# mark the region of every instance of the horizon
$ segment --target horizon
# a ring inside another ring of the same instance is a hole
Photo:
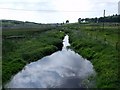
[[[8,20],[13,21],[15,21],[27,23],[27,22],[31,23],[44,24],[60,24],[64,22],[62,22],[56,23],[58,22],[54,23],[42,23],[31,21],[25,21],[12,19],[1,19],[0,21],[4,20],[8,21],[6,20],[10,21]],[[104,16],[107,17],[115,15],[120,15],[118,14],[112,14],[114,15]],[[78,21],[79,17],[76,22],[71,22],[74,23],[78,23]],[[92,18],[86,17],[90,19]],[[86,18],[82,18],[80,19],[84,19]],[[99,18],[101,17],[96,17]],[[96,18],[95,16],[94,18]],[[65,21],[64,23],[66,23]],[[69,23],[71,23],[70,21]],[[102,15],[102,17],[103,17],[103,16]]]
[[[5,0],[1,0],[0,3],[0,12],[3,12],[0,15],[0,19],[15,20],[22,21],[26,21],[40,23],[65,23],[66,20],[69,20],[70,23],[74,23],[78,21],[78,18],[88,18],[103,17],[103,11],[106,10],[106,16],[110,16],[114,14],[118,14],[118,4],[119,0],[113,0],[115,1],[109,0],[103,0],[99,1],[95,0],[80,0],[82,1],[76,0],[62,0],[58,1],[54,0],[24,0],[10,0],[12,1]]]

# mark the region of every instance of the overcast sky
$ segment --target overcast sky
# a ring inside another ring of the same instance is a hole
[[[71,22],[77,22],[78,18],[95,17],[99,17],[103,16],[103,11],[105,8],[106,12],[106,16],[116,14],[118,13],[118,1],[120,0],[0,0],[0,19],[20,20],[25,21],[29,21],[43,23],[60,23],[64,22],[68,19]]]

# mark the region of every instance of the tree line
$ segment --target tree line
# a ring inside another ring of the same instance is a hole
[[[91,22],[95,23],[106,22],[114,22],[119,23],[120,21],[120,15],[116,15],[118,14],[110,16],[101,17],[97,18],[98,17],[92,18],[81,18],[83,19],[79,18],[78,21],[79,23],[84,22]]]

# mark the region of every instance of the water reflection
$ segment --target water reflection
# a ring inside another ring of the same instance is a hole
[[[69,49],[67,51],[66,46],[67,46],[71,45],[69,43],[68,37],[69,39],[68,35],[66,35],[63,41],[63,47],[62,51],[60,51],[56,52],[49,56],[45,57],[40,60],[36,61],[38,62],[33,62],[25,66],[25,69],[24,69],[13,77],[13,78],[7,86],[7,87],[12,88],[81,88],[85,87],[85,88],[89,87],[93,87],[93,82],[89,81],[88,78],[90,76],[94,74],[95,72],[93,68],[93,66],[88,60],[84,59],[78,54],[77,54],[73,51]]]
[[[69,41],[69,36],[67,34],[63,40],[63,49],[66,49],[68,45],[69,46],[70,46]]]

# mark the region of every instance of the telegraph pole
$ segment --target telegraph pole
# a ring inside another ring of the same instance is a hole
[[[104,9],[103,18],[103,29],[104,31],[104,27],[105,17],[105,11]]]

